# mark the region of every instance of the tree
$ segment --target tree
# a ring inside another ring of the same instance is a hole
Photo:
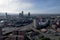
[[[43,38],[40,40],[50,40],[50,38]]]

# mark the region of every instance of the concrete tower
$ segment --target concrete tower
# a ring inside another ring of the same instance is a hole
[[[35,20],[34,18],[33,23],[34,28],[36,28],[36,18]]]

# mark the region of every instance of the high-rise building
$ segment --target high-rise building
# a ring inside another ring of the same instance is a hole
[[[21,13],[19,13],[19,17],[21,17]]]
[[[7,22],[8,21],[8,17],[7,13],[5,13],[6,17]]]
[[[7,17],[7,13],[5,13],[6,15],[6,19]]]
[[[34,19],[33,21],[33,25],[36,29],[36,19]]]
[[[24,16],[24,12],[22,10],[21,14],[22,18]]]
[[[24,12],[22,10],[22,16]]]
[[[28,17],[30,17],[30,12],[28,12]]]
[[[20,14],[19,12],[19,17],[22,17],[23,19],[24,13],[23,15],[23,10]]]

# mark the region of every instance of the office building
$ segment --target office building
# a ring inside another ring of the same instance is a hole
[[[23,30],[15,30],[11,33],[13,34],[8,36],[10,37],[5,40],[24,40],[25,38],[25,31]]]
[[[23,18],[24,14],[23,15],[23,10],[20,14],[19,12],[19,18],[23,17],[21,18]]]
[[[28,12],[28,17],[30,17],[30,12]]]
[[[22,17],[24,12],[22,11],[21,15],[22,13]]]
[[[8,16],[7,13],[5,13],[7,19]]]
[[[34,19],[33,22],[34,27],[36,28],[36,19]]]

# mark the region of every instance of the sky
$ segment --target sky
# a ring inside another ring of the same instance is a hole
[[[25,14],[29,12],[34,13],[41,13],[39,14],[44,13],[60,13],[60,0],[0,0],[0,12],[15,13],[18,13],[22,11],[24,11]]]

